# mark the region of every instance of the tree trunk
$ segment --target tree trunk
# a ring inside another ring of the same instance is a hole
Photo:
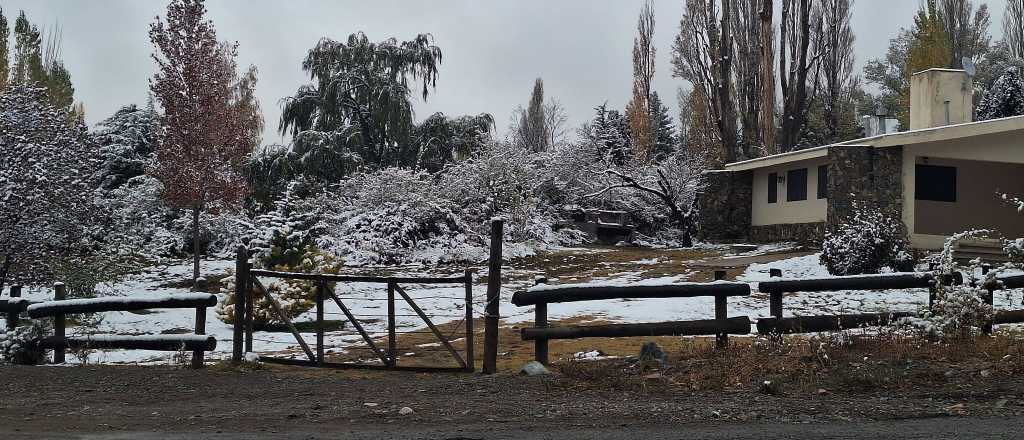
[[[6,278],[9,272],[9,269],[11,265],[11,259],[10,255],[4,255],[4,264],[0,268],[0,294],[2,294],[4,286],[6,282]]]
[[[201,251],[199,225],[201,208],[198,204],[193,209],[192,229],[193,249],[193,266],[192,291],[199,291],[198,281],[200,274],[200,255]]]
[[[718,59],[719,75],[716,93],[720,112],[717,122],[724,150],[723,159],[725,163],[735,162],[737,155],[737,132],[735,103],[732,98],[732,50],[731,7],[731,2],[725,0],[722,4],[722,12],[719,36],[719,54]]]
[[[774,108],[775,100],[774,66],[773,23],[773,0],[761,0],[761,8],[759,12],[760,24],[761,73],[761,96],[760,139],[765,153],[769,155],[776,153],[775,146]]]

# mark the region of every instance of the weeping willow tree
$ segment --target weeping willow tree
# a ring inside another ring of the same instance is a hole
[[[412,165],[405,162],[417,159],[417,146],[412,140],[414,133],[414,116],[411,99],[414,87],[419,88],[424,100],[435,86],[442,54],[429,34],[421,34],[411,41],[399,42],[393,38],[376,43],[370,41],[362,32],[350,35],[344,43],[324,38],[309,52],[302,66],[313,82],[300,87],[294,96],[284,99],[279,131],[293,136],[293,144],[287,157],[294,159],[307,175],[326,180],[336,180],[361,167],[373,169],[399,165]]]

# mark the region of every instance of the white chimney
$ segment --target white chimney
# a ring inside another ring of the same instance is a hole
[[[934,68],[912,74],[910,88],[910,130],[914,130],[956,124],[971,122],[973,106],[973,87],[971,78],[965,70],[942,69]]]

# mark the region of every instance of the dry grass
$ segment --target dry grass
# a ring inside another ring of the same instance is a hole
[[[563,385],[570,387],[627,389],[645,391],[679,392],[757,390],[771,394],[830,393],[859,393],[881,391],[912,391],[919,387],[954,390],[985,382],[992,383],[1024,374],[1024,341],[1004,332],[995,336],[952,342],[934,342],[910,335],[885,331],[871,334],[836,333],[817,338],[787,337],[783,340],[760,338],[734,338],[729,349],[715,350],[711,339],[677,339],[675,345],[663,345],[671,357],[667,367],[659,368],[638,364],[632,358],[595,361],[569,361],[555,365],[564,376]]]

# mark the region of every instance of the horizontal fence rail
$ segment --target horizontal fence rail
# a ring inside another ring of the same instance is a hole
[[[212,351],[216,349],[217,342],[214,336],[198,335],[148,335],[132,336],[110,335],[85,336],[67,337],[62,340],[54,337],[49,337],[43,340],[42,347],[46,349],[76,349],[80,348],[111,349],[148,350],[159,351]]]
[[[543,303],[558,303],[618,299],[661,298],[677,298],[723,296],[749,296],[751,291],[749,284],[734,282],[716,282],[712,283],[685,283],[665,285],[607,286],[573,285],[539,285],[525,291],[516,292],[512,298],[512,303],[517,306],[525,306]]]
[[[597,337],[685,336],[698,335],[712,335],[725,333],[732,334],[750,334],[750,319],[744,315],[721,320],[714,319],[708,320],[681,321],[654,323],[622,324],[537,328],[524,328],[521,332],[523,340],[561,339],[573,339]]]
[[[357,276],[326,274],[284,272],[256,269],[251,269],[249,273],[254,276],[259,276],[290,279],[329,282],[377,283],[382,284],[392,283],[415,284],[454,284],[465,283],[466,276],[442,277],[397,277],[375,276]]]
[[[774,333],[785,334],[833,331],[858,328],[866,326],[883,326],[903,318],[917,316],[914,312],[895,312],[891,313],[874,313],[813,316],[802,316],[786,318],[759,318],[756,325],[759,333],[766,334]]]
[[[211,307],[217,305],[217,298],[214,294],[191,293],[189,294],[139,297],[107,297],[50,301],[33,304],[26,309],[31,318],[38,318],[64,314],[93,313],[115,311],[134,311],[152,309]]]
[[[897,274],[854,276],[849,276],[807,279],[783,279],[767,281],[763,281],[758,284],[758,291],[766,293],[817,292],[852,290],[877,290],[923,288],[930,288],[934,282],[934,277],[928,273],[899,273]]]

